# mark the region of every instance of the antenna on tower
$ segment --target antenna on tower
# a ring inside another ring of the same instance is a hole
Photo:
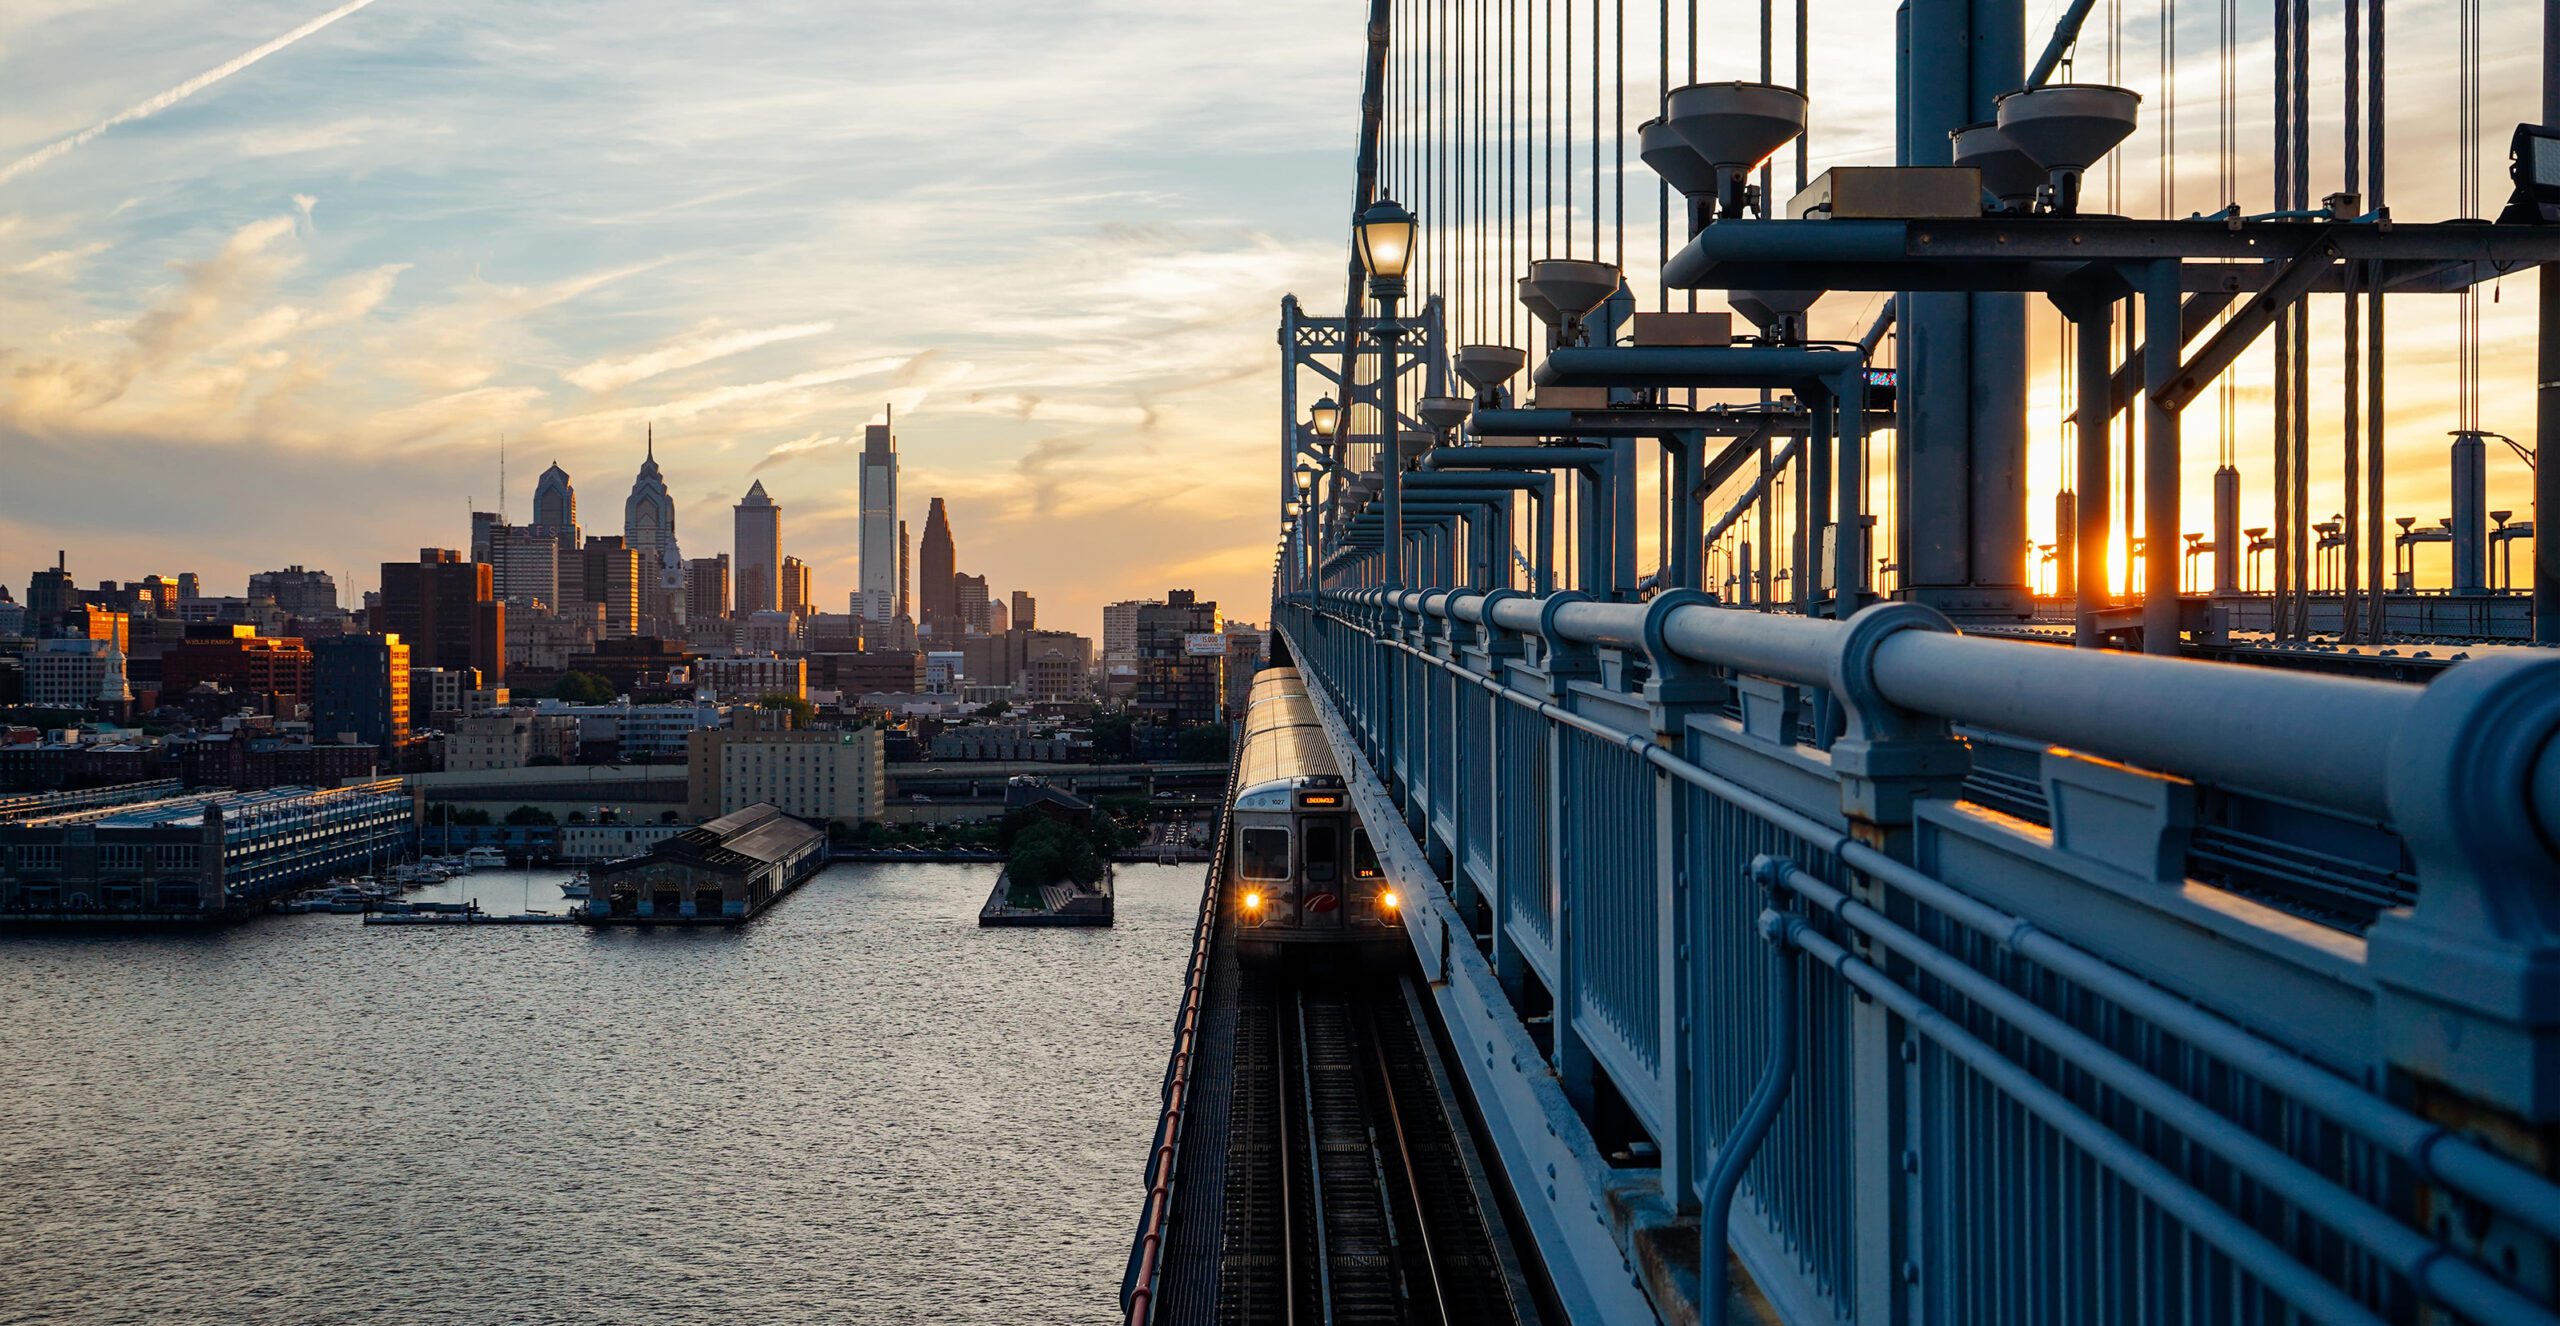
[[[499,490],[498,513],[500,524],[506,521],[505,439],[502,432],[498,440]]]
[[[646,459],[654,461],[654,424],[651,420],[647,425]]]

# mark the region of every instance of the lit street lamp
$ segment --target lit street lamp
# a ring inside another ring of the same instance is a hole
[[[1369,277],[1371,295],[1388,309],[1391,318],[1393,306],[1404,294],[1405,277],[1413,255],[1418,222],[1416,216],[1390,198],[1380,198],[1365,209],[1355,221],[1355,237],[1361,261]]]
[[[1319,440],[1331,440],[1336,436],[1342,417],[1342,408],[1328,396],[1321,398],[1309,409],[1309,426]]]
[[[1378,384],[1387,401],[1388,436],[1381,441],[1378,465],[1384,525],[1381,551],[1385,583],[1402,584],[1403,524],[1393,395],[1397,377],[1394,356],[1400,336],[1395,307],[1405,292],[1405,277],[1416,246],[1418,221],[1411,212],[1388,197],[1375,200],[1354,219],[1355,247],[1369,279],[1369,292],[1381,310],[1373,329],[1381,345]]]

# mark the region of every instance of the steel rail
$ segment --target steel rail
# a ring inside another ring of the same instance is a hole
[[[1447,1276],[1442,1269],[1431,1235],[1430,1218],[1410,1140],[1394,1091],[1394,1075],[1381,1038],[1377,1033],[1375,1011],[1363,1008],[1360,1026],[1365,1030],[1380,1083],[1380,1095],[1385,1105],[1388,1126],[1398,1158],[1407,1198],[1411,1202],[1425,1276],[1431,1285],[1435,1318],[1445,1326],[1458,1326],[1448,1318]]]

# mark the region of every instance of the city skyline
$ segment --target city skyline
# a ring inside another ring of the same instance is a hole
[[[223,583],[280,562],[346,568],[350,596],[368,588],[362,570],[433,539],[456,501],[489,507],[499,440],[579,473],[620,472],[654,420],[667,425],[680,522],[708,529],[753,481],[785,493],[820,603],[856,589],[859,458],[866,426],[905,415],[904,484],[944,496],[976,538],[975,570],[1088,623],[1106,602],[1177,582],[1246,603],[1268,584],[1257,438],[1274,411],[1263,326],[1284,290],[1322,308],[1341,290],[1340,178],[1326,143],[1357,72],[1355,44],[1307,19],[1323,5],[1247,15],[1144,5],[1070,16],[1027,10],[922,85],[896,52],[930,37],[931,10],[895,9],[851,23],[821,6],[708,28],[684,55],[711,72],[675,80],[652,41],[559,14],[269,2],[167,8],[148,43],[114,43],[126,5],[0,15],[0,60],[23,93],[0,123],[0,443],[41,503],[0,501],[0,566],[36,567],[67,546],[127,577],[184,563]],[[2448,511],[2440,438],[2456,417],[2452,300],[2395,305],[2389,344],[2405,385],[2388,400],[2393,515],[2430,524]],[[2450,4],[2395,9],[2392,204],[2404,218],[2437,219],[2460,206],[2445,145],[2417,131],[2452,92]],[[1841,24],[1810,71],[1816,167],[1890,159],[1885,87],[1854,73],[1890,59],[1890,4],[1876,0],[1877,24]],[[2520,435],[2529,427],[2531,273],[2517,273],[2483,298],[2483,426]],[[2030,314],[2029,533],[2046,543],[2067,448],[2054,313]],[[2202,113],[2191,109],[2171,180],[2125,175],[2102,191],[2128,212],[2209,208],[2221,201]],[[1059,89],[1023,87],[1008,63],[1033,49],[1071,80],[1140,59],[1157,75],[1074,116],[1020,114]],[[2266,37],[2252,28],[2238,50],[2238,175],[2264,176]],[[2158,102],[2159,35],[2135,24],[2068,75],[2116,77]],[[2486,125],[2532,115],[2529,44],[2485,50]],[[2262,468],[2269,367],[2263,345],[2236,369],[2236,454]],[[2195,107],[2216,84],[2211,13],[2178,19],[2179,98]],[[1815,335],[1856,336],[1876,301],[1839,295],[1813,310]],[[1463,220],[1420,198],[1422,263],[1444,263]],[[317,498],[247,539],[231,517],[282,490]],[[1638,296],[1653,301],[1651,226],[1618,226]],[[2489,506],[2524,508],[2523,464],[2501,453],[2489,460]],[[2217,439],[2191,427],[2185,491],[2207,493]],[[1563,250],[1604,238],[1588,192],[1560,225]],[[1749,76],[1742,52],[1707,46],[1698,78]],[[102,447],[144,482],[98,486],[87,468]],[[546,130],[501,160],[484,149],[524,122]],[[2495,195],[2504,152],[2484,130],[2479,174]],[[2532,19],[2519,0],[2484,7],[2493,31]],[[2242,524],[2268,524],[2272,494],[2248,484]],[[1657,181],[1631,158],[1626,190],[1649,208]],[[2337,477],[2322,465],[2309,501],[2333,510]],[[2146,151],[2175,119],[2153,114],[2134,139]],[[2318,429],[2334,427],[2335,402],[2317,394]],[[1452,340],[1519,331],[1462,325]],[[2206,528],[2197,496],[2180,527]]]
[[[1253,467],[1268,414],[1266,318],[1285,290],[1340,284],[1338,110],[1358,77],[1355,45],[1302,22],[1317,6],[1255,14],[1148,5],[1092,14],[1023,11],[925,73],[905,58],[947,20],[932,6],[861,13],[764,6],[752,22],[704,23],[672,54],[650,24],[506,7],[366,5],[209,85],[21,170],[17,163],[335,11],[327,0],[159,6],[139,41],[134,7],[14,7],[0,18],[0,58],[15,92],[1,116],[0,283],[0,439],[29,490],[78,489],[101,447],[149,482],[0,506],[0,561],[14,581],[65,545],[102,574],[186,562],[220,584],[287,561],[332,568],[351,596],[372,587],[370,567],[452,539],[460,511],[494,508],[499,435],[516,461],[511,508],[547,462],[594,482],[630,474],[654,419],[679,525],[701,539],[757,479],[792,509],[794,551],[812,564],[818,601],[842,605],[855,583],[859,456],[865,427],[897,412],[908,491],[943,493],[982,548],[972,569],[1040,596],[1061,619],[1098,619],[1101,603],[1181,582],[1242,602],[1267,584]],[[222,516],[282,490],[317,499],[292,522],[260,521],[255,539]],[[1142,86],[1097,93],[1131,51],[1160,71]],[[225,363],[239,390],[213,391],[202,373]],[[1015,70],[1035,57],[1052,80],[1026,88]]]

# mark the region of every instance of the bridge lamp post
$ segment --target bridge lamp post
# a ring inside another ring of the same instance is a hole
[[[1301,463],[1293,473],[1297,510],[1299,514],[1299,560],[1302,564],[1298,571],[1303,589],[1316,590],[1315,577],[1316,551],[1314,545],[1317,530],[1314,516],[1312,491],[1316,475],[1314,467]]]
[[[1299,587],[1299,552],[1304,536],[1302,516],[1304,504],[1301,499],[1294,498],[1284,504],[1284,523],[1279,543],[1283,561],[1284,572],[1282,582],[1284,592],[1295,592]]]
[[[1383,505],[1385,579],[1391,585],[1402,585],[1402,519],[1399,444],[1394,395],[1397,377],[1394,358],[1401,331],[1396,321],[1396,306],[1405,293],[1406,277],[1415,248],[1419,221],[1410,211],[1390,198],[1380,197],[1362,211],[1354,221],[1355,248],[1368,278],[1369,293],[1381,310],[1373,329],[1381,345],[1379,380],[1387,424],[1378,459]]]
[[[1319,441],[1330,442],[1337,434],[1342,415],[1342,408],[1328,396],[1320,399],[1310,407],[1308,426]]]

